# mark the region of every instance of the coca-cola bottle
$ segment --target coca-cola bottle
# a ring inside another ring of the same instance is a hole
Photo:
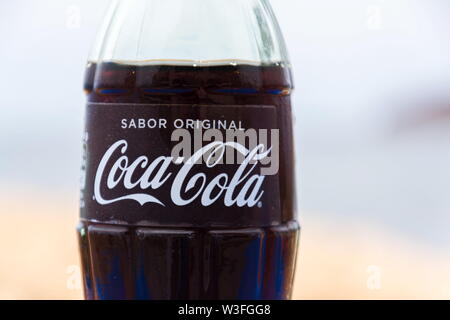
[[[86,299],[287,299],[291,297],[300,226],[296,221],[295,168],[291,95],[293,87],[291,71],[280,29],[267,0],[128,0],[113,2],[87,67],[85,87],[87,99],[81,202],[81,219],[78,230]]]

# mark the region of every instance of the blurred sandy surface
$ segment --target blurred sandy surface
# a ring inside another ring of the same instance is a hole
[[[447,253],[415,244],[411,239],[407,240],[378,231],[365,225],[331,226],[331,224],[308,218],[303,220],[303,230],[294,299],[389,299],[450,298],[450,260]],[[0,219],[3,227],[0,236],[1,261],[0,266],[0,299],[82,299],[80,284],[79,263],[75,231],[77,216],[76,203],[72,200],[53,202],[49,198],[37,197],[19,202],[1,198]]]

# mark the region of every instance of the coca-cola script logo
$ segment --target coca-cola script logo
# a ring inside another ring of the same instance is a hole
[[[264,192],[263,185],[267,175],[260,167],[262,163],[273,163],[278,161],[278,143],[274,137],[278,138],[278,132],[272,132],[272,145],[269,149],[265,143],[248,143],[253,148],[247,148],[241,143],[234,141],[222,141],[218,139],[201,147],[188,157],[173,153],[171,156],[161,156],[155,159],[150,159],[144,154],[134,159],[128,157],[129,142],[125,139],[117,141],[106,151],[101,159],[96,172],[94,186],[94,199],[101,205],[107,205],[126,200],[132,200],[137,202],[142,206],[150,203],[162,206],[167,206],[159,198],[151,193],[171,181],[170,194],[171,201],[177,206],[187,206],[198,199],[205,208],[220,200],[225,206],[252,207],[259,205]],[[208,180],[207,175],[203,172],[192,174],[192,168],[197,165],[203,166],[205,170],[227,165],[226,156],[232,150],[242,157],[232,174],[223,172]],[[101,190],[112,190],[117,188],[131,192],[118,197],[109,199]],[[180,138],[186,133],[175,130],[172,135],[173,141]],[[180,150],[187,149],[178,145],[174,150]],[[204,136],[211,137],[211,132],[206,131]],[[141,192],[133,193],[138,188]],[[275,167],[278,172],[278,163]]]

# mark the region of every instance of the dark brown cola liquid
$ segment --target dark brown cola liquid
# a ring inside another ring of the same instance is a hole
[[[107,113],[127,112],[116,108],[134,105],[138,108],[152,107],[153,113],[163,112],[172,119],[185,115],[184,107],[198,106],[200,111],[189,112],[190,116],[207,117],[213,115],[242,121],[247,124],[272,123],[280,132],[280,162],[278,175],[269,179],[265,187],[266,206],[249,210],[236,207],[227,208],[219,202],[206,209],[197,202],[183,208],[171,209],[149,205],[143,206],[130,201],[98,207],[92,190],[94,170],[88,162],[86,173],[85,205],[81,208],[81,221],[78,229],[86,299],[207,299],[289,299],[291,296],[300,227],[296,221],[296,209],[292,111],[290,97],[292,86],[290,69],[279,65],[257,66],[243,64],[214,66],[136,65],[113,63],[89,64],[86,75],[85,90],[88,96],[88,108],[102,108],[102,114],[90,118],[88,127],[98,131],[87,150],[95,165],[104,151],[96,141],[101,140],[109,146],[108,134],[100,131],[112,122]],[[152,192],[167,203],[169,189],[162,188]],[[275,112],[268,113],[257,106],[271,106]],[[156,131],[157,139],[170,139],[161,131]],[[248,105],[254,108],[244,110]]]

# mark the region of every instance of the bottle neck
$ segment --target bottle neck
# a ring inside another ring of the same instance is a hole
[[[89,59],[96,62],[113,61],[123,61],[129,63],[185,64],[196,65],[213,65],[227,63],[263,64],[288,63],[284,41],[270,5],[266,0],[189,0],[117,0],[111,6],[99,35],[99,39]]]

